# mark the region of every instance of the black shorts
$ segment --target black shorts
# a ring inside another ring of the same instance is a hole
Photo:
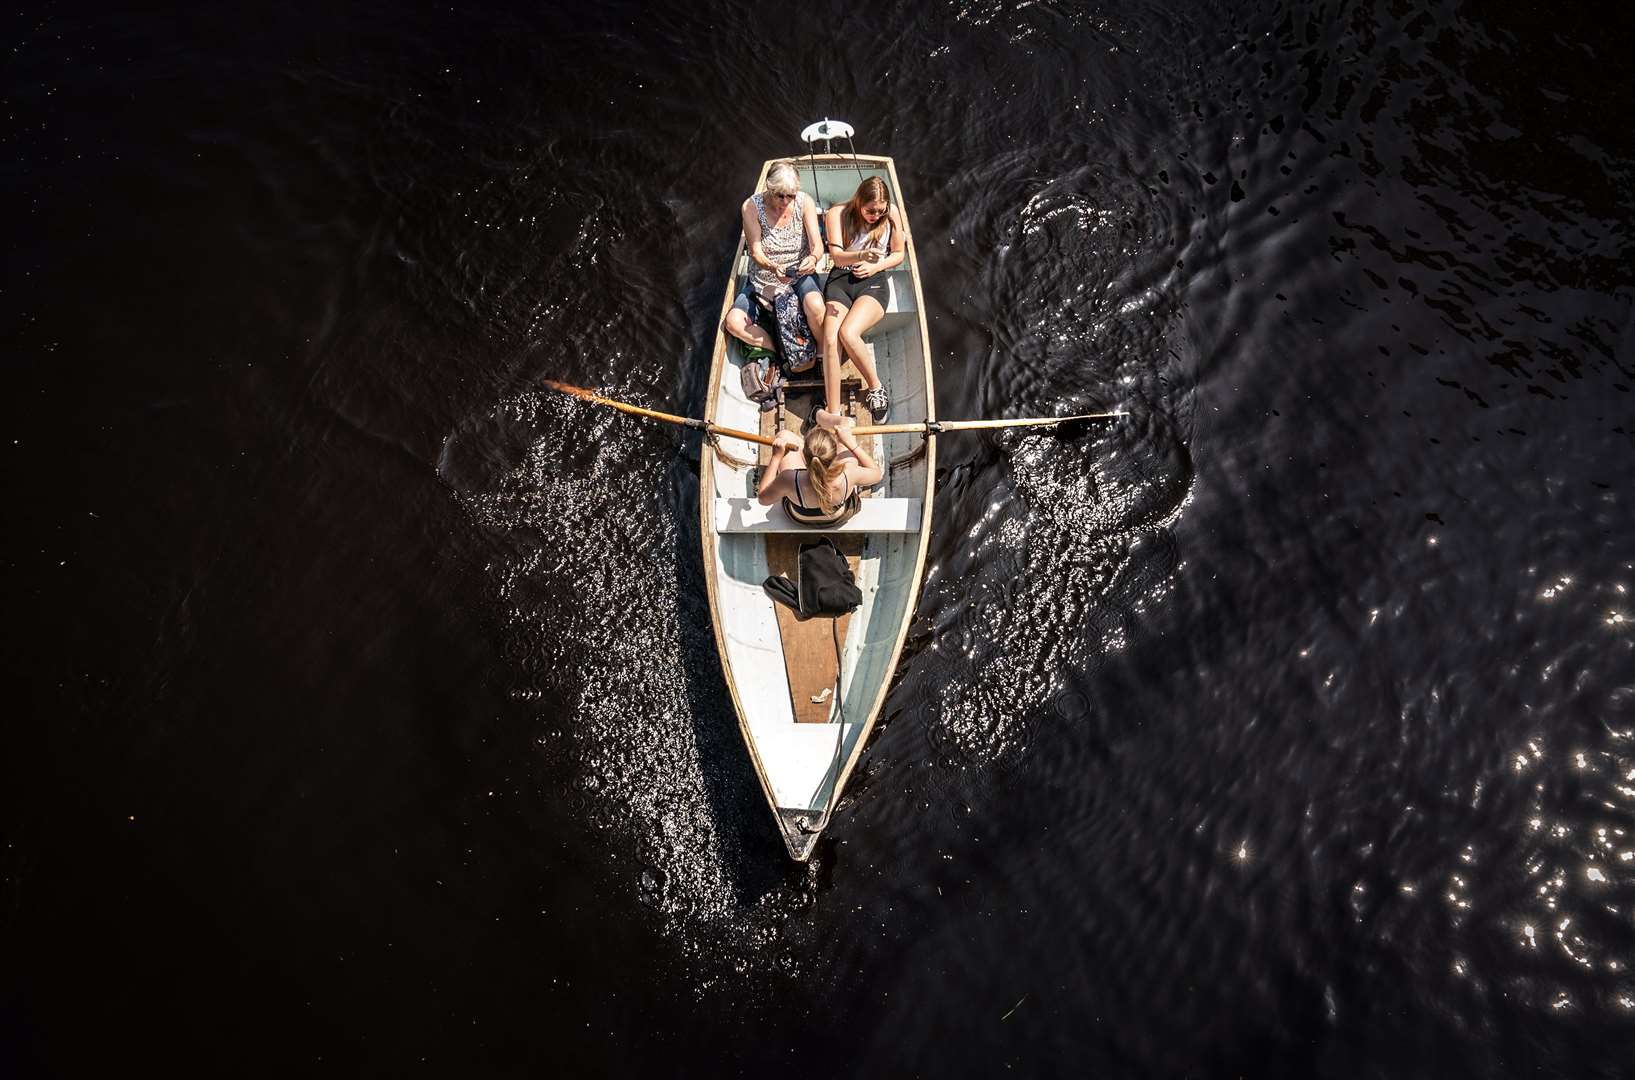
[[[824,299],[852,307],[861,296],[872,296],[885,309],[888,299],[888,289],[883,273],[878,273],[866,278],[856,278],[849,268],[835,267],[829,273],[823,292]]]

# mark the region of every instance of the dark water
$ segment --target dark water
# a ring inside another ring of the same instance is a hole
[[[342,5],[11,18],[6,67],[7,633],[12,683],[0,873],[0,1073],[82,1077],[150,1061],[180,1075],[1407,1076],[1620,1076],[1635,1072],[1635,558],[1629,479],[1635,460],[1635,134],[1629,15],[1516,4],[968,4],[466,11]],[[697,447],[667,431],[542,394],[547,376],[696,414],[739,201],[761,165],[824,114],[855,123],[861,149],[895,156],[915,232],[945,418],[1119,406],[1132,417],[1078,438],[946,437],[928,577],[885,721],[811,866],[786,861],[740,746],[707,626],[696,525]]]

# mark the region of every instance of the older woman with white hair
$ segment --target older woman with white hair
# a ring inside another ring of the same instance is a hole
[[[821,249],[816,204],[800,190],[799,174],[791,162],[778,162],[769,169],[764,190],[743,201],[741,215],[751,266],[747,281],[736,297],[725,321],[725,331],[748,345],[773,351],[774,341],[756,321],[756,298],[771,311],[780,295],[793,291],[798,295],[809,329],[821,328],[824,315],[822,293],[815,272]]]

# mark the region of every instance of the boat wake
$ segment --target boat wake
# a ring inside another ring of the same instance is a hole
[[[697,479],[667,451],[667,435],[558,395],[531,393],[506,400],[448,441],[440,468],[473,518],[497,546],[487,570],[514,699],[538,707],[541,784],[562,789],[576,823],[603,836],[613,864],[608,886],[649,909],[659,932],[677,941],[679,957],[701,990],[751,970],[794,970],[793,954],[780,946],[782,924],[812,902],[818,868],[791,865],[778,852],[721,683],[696,564],[696,537],[681,526]],[[777,878],[757,882],[754,867],[776,867]]]
[[[1005,769],[1027,754],[1042,723],[1088,723],[1091,705],[1075,684],[1104,657],[1123,648],[1129,625],[1168,593],[1181,561],[1171,528],[1187,505],[1195,482],[1191,453],[1196,365],[1174,292],[1178,284],[1162,253],[1177,228],[1171,214],[1150,197],[1095,168],[1070,168],[1043,182],[1033,162],[1000,157],[967,178],[973,192],[1013,191],[1011,208],[970,214],[955,225],[956,246],[997,253],[982,269],[987,300],[976,308],[980,322],[993,328],[993,344],[976,378],[984,415],[1075,413],[1124,408],[1130,416],[1096,423],[1089,433],[1006,431],[988,447],[943,447],[953,465],[939,497],[958,526],[942,529],[956,538],[930,576],[920,614],[933,625],[933,653],[959,670],[940,684],[926,734],[945,763]]]

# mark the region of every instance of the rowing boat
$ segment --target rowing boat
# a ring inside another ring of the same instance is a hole
[[[764,578],[781,572],[794,579],[798,548],[818,531],[790,520],[780,507],[763,507],[755,500],[759,469],[769,458],[765,448],[739,438],[714,437],[715,452],[702,458],[700,510],[703,559],[715,640],[748,754],[792,859],[806,862],[859,759],[884,702],[913,615],[930,535],[935,467],[935,441],[923,429],[874,435],[869,450],[887,471],[883,481],[865,494],[860,512],[838,529],[825,530],[849,561],[862,595],[861,607],[835,621],[820,617],[799,623],[788,608],[775,604],[762,589]],[[802,189],[824,208],[849,199],[864,176],[885,178],[908,235],[905,261],[885,274],[888,293],[885,315],[865,338],[892,403],[891,423],[924,424],[935,420],[932,371],[916,251],[894,165],[890,157],[813,153],[798,160]],[[740,372],[744,359],[740,342],[717,329],[705,419],[720,427],[771,435],[779,423],[798,432],[822,396],[820,370],[805,382],[810,401],[800,401],[801,382],[793,385],[789,408],[763,412],[743,394]],[[744,239],[740,236],[720,311],[722,323],[750,268]],[[858,374],[849,359],[841,373],[853,388]],[[761,190],[774,160],[764,164],[754,190]]]

